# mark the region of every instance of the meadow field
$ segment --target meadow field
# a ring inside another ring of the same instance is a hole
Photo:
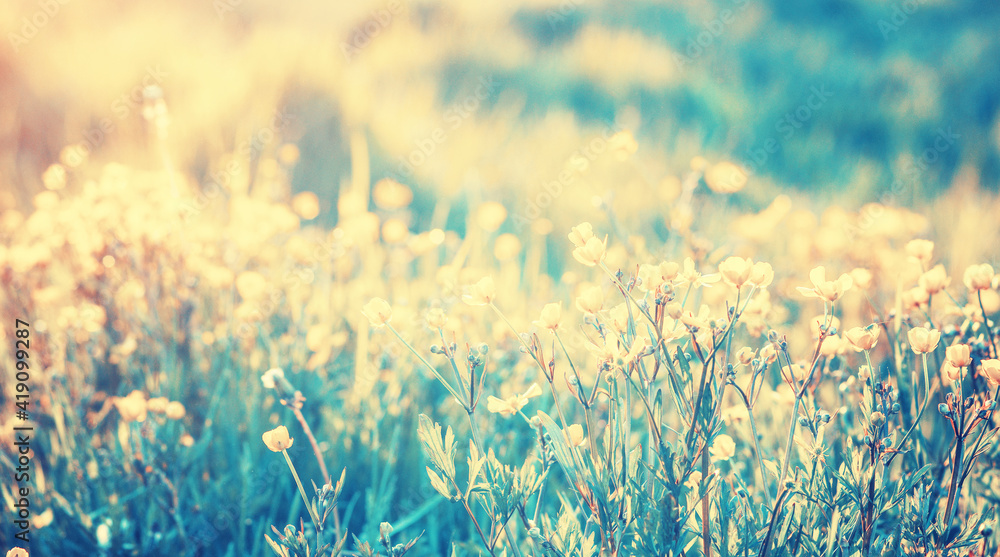
[[[17,0],[0,5],[0,464],[0,550],[11,556],[335,557],[978,556],[999,555],[1000,239],[1000,6],[989,2],[824,0],[802,5],[772,0],[689,0],[618,3],[589,0],[302,2],[223,0],[152,2]]]

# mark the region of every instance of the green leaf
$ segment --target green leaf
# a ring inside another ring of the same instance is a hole
[[[418,435],[426,455],[440,472],[449,480],[455,481],[455,438],[452,428],[448,427],[442,441],[441,425],[433,422],[425,414],[419,414],[419,420]]]
[[[562,429],[546,414],[539,410],[537,414],[541,421],[545,430],[549,437],[549,445],[556,459],[564,469],[571,480],[576,481],[579,477],[579,473],[574,460],[571,450],[566,442]]]

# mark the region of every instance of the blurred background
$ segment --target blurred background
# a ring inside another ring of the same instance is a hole
[[[6,1],[0,9],[5,40],[0,52],[0,180],[23,208],[42,187],[42,174],[53,162],[79,163],[80,156],[60,152],[76,144],[90,162],[132,160],[154,151],[142,117],[143,86],[159,87],[170,115],[164,150],[177,170],[204,184],[221,157],[252,141],[255,155],[288,141],[302,153],[292,180],[293,188],[315,190],[328,207],[351,172],[351,136],[366,139],[373,178],[393,175],[432,197],[476,188],[505,190],[526,200],[558,174],[567,156],[606,130],[630,129],[638,142],[639,162],[623,180],[657,181],[670,167],[684,167],[694,155],[726,158],[742,166],[754,182],[861,202],[877,199],[896,179],[906,182],[897,201],[907,203],[964,179],[995,191],[1000,173],[1000,36],[1000,5],[987,1],[910,0],[884,1],[826,0],[806,5],[760,0],[605,3],[581,0],[506,2],[486,5],[455,1],[295,2],[287,6],[252,0],[85,3],[56,1]]]
[[[37,338],[37,465],[46,475],[34,480],[38,554],[265,555],[264,534],[302,516],[283,462],[261,444],[261,432],[286,423],[298,439],[292,452],[304,478],[321,478],[296,421],[259,378],[268,368],[281,367],[309,400],[305,407],[332,474],[349,467],[342,511],[345,527],[372,541],[384,519],[409,536],[427,532],[415,555],[441,555],[467,521],[429,488],[415,431],[417,414],[459,424],[445,393],[384,330],[371,330],[361,305],[376,295],[390,300],[398,328],[422,351],[437,341],[422,318],[431,307],[449,311],[448,334],[472,345],[492,344],[489,394],[523,393],[531,379],[510,332],[459,301],[466,287],[491,273],[514,326],[528,332],[544,303],[560,302],[580,325],[573,302],[596,276],[569,256],[568,230],[584,220],[611,237],[606,261],[611,269],[690,258],[708,273],[728,254],[773,263],[776,279],[749,336],[787,325],[799,348],[812,342],[807,321],[816,311],[796,293],[815,265],[829,265],[831,276],[860,269],[872,288],[842,309],[845,328],[911,309],[919,270],[902,247],[915,237],[935,239],[934,254],[958,284],[968,264],[998,261],[1000,240],[1000,2],[945,0],[679,0],[668,2],[385,0],[354,2],[231,0],[124,1],[4,0],[0,5],[0,304],[4,320],[27,318]],[[504,424],[495,435],[497,446],[526,453],[533,437]],[[122,413],[123,399],[146,409],[146,399],[183,404],[169,416]],[[728,291],[712,287],[701,300],[722,312]],[[584,358],[585,337],[576,330],[567,341]],[[0,464],[14,462],[5,437]],[[941,304],[935,318],[954,319]]]

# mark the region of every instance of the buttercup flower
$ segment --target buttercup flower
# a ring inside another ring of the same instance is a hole
[[[439,308],[434,308],[429,310],[426,316],[426,320],[429,326],[436,329],[439,329],[444,327],[447,321],[447,317],[443,310]]]
[[[981,361],[981,370],[991,384],[995,386],[1000,384],[1000,360],[996,359],[987,359]]]
[[[907,255],[915,259],[924,265],[929,264],[932,258],[934,245],[934,242],[924,239],[914,239],[907,243],[904,249]]]
[[[918,282],[921,287],[931,295],[935,294],[947,288],[951,281],[943,265],[939,264],[934,267],[920,276]]]
[[[125,422],[142,422],[146,419],[148,407],[146,397],[141,391],[135,390],[125,397],[118,397],[114,399],[114,404]]]
[[[183,404],[178,401],[170,401],[167,406],[165,412],[167,418],[173,420],[178,420],[183,418],[186,414],[186,410]]]
[[[568,236],[571,242],[577,247],[583,247],[590,239],[594,237],[592,225],[588,222],[584,222],[573,228]]]
[[[929,330],[924,327],[916,327],[908,330],[907,337],[914,353],[921,354],[929,353],[934,351],[938,344],[941,336],[940,331],[933,329]]]
[[[564,432],[568,444],[572,447],[580,447],[586,444],[586,439],[583,428],[580,424],[570,424]]]
[[[627,330],[629,318],[629,313],[627,303],[622,303],[610,309],[609,313],[611,324],[615,331],[623,335]]]
[[[369,320],[372,326],[378,327],[382,327],[391,320],[392,310],[388,302],[381,298],[373,298],[363,307],[362,312]]]
[[[863,351],[870,350],[877,344],[880,332],[876,324],[872,324],[865,327],[855,327],[847,331],[844,335],[846,340],[854,350],[859,352]]]
[[[535,325],[542,328],[546,328],[554,331],[559,328],[561,317],[561,303],[548,303],[543,308],[539,320],[533,322]]]
[[[807,297],[812,297],[819,298],[831,303],[840,298],[845,292],[851,288],[853,281],[849,274],[841,274],[839,278],[833,281],[826,280],[826,271],[824,266],[818,266],[810,271],[810,280],[813,284],[813,288],[801,287],[797,287],[800,293]]]
[[[697,271],[693,260],[689,257],[684,260],[683,270],[679,275],[679,284],[690,284],[691,288],[696,288],[700,286],[710,286],[714,283],[719,281],[721,278],[718,274],[704,275]]]
[[[475,214],[475,220],[478,226],[488,232],[493,232],[497,230],[507,218],[507,211],[503,204],[496,202],[486,202],[478,207]]]
[[[754,264],[747,282],[754,285],[758,288],[765,288],[772,283],[774,276],[774,272],[772,267],[769,263],[763,262],[758,262]]]
[[[958,380],[961,376],[962,368],[954,366],[951,361],[946,359],[941,366],[942,377],[946,379],[945,383],[950,383]]]
[[[29,557],[28,551],[22,548],[18,547],[14,547],[7,552],[6,557]]]
[[[849,274],[853,281],[854,285],[861,289],[866,289],[870,287],[872,282],[873,277],[872,273],[868,269],[860,268],[854,268]]]
[[[982,264],[980,265],[973,265],[967,268],[963,277],[963,281],[967,288],[973,291],[986,290],[991,288],[994,275],[994,270],[992,266],[988,264]]]
[[[489,396],[487,400],[487,407],[490,412],[497,413],[508,417],[517,413],[526,406],[530,399],[541,395],[541,390],[537,383],[533,383],[525,393],[514,395],[505,399],[501,399],[494,396]]]
[[[603,306],[603,290],[598,286],[593,286],[584,290],[576,300],[576,307],[582,312],[590,314],[595,314],[601,310]]]
[[[652,291],[658,289],[664,282],[657,265],[644,264],[639,267],[638,276],[639,281],[638,286],[642,291]]]
[[[697,490],[701,482],[702,478],[702,473],[697,470],[693,470],[684,484],[687,487],[692,490]]]
[[[575,259],[581,263],[588,266],[595,266],[603,260],[606,254],[606,245],[607,239],[602,241],[592,236],[585,244],[574,249],[572,253]]]
[[[930,293],[921,286],[917,286],[903,292],[901,296],[901,302],[904,308],[911,309],[918,309],[929,302],[930,298]]]
[[[722,434],[716,437],[710,449],[710,454],[713,460],[720,461],[724,461],[728,460],[735,455],[736,449],[736,445],[732,437],[726,434]]]
[[[490,304],[496,296],[496,288],[492,276],[485,276],[470,288],[469,294],[463,295],[463,300],[466,304],[478,306]]]
[[[946,360],[954,366],[960,368],[971,364],[971,357],[970,346],[967,344],[958,344],[947,347],[946,352]]]
[[[157,414],[164,414],[170,401],[164,397],[156,397],[148,400],[147,403],[147,411]]]
[[[274,452],[280,452],[293,446],[294,439],[290,438],[288,430],[285,426],[279,426],[274,429],[263,433],[262,439],[267,448]]]
[[[753,263],[751,259],[732,256],[726,259],[719,264],[719,271],[724,281],[738,288],[742,286],[750,277],[753,267]]]

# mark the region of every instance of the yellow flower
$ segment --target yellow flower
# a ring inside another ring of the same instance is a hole
[[[860,268],[854,268],[849,274],[853,281],[854,285],[861,289],[866,289],[872,285],[873,275],[868,269]]]
[[[696,288],[700,286],[710,286],[711,284],[719,281],[721,277],[717,274],[703,275],[695,269],[694,261],[689,257],[684,260],[683,270],[679,275],[679,279],[678,283],[681,285],[686,284],[690,284],[691,288]]]
[[[595,266],[605,258],[606,252],[606,247],[607,237],[602,241],[592,236],[586,243],[574,249],[572,253],[574,258],[581,263],[588,266]]]
[[[754,264],[750,258],[744,258],[732,256],[720,263],[718,267],[723,279],[729,284],[739,288],[748,281],[754,268]]]
[[[710,310],[708,306],[703,304],[699,309],[699,311],[697,315],[690,311],[686,311],[681,314],[679,319],[684,325],[695,328],[706,329],[710,327]]]
[[[946,360],[958,369],[971,364],[970,346],[967,344],[958,344],[947,347],[946,352]]]
[[[628,328],[629,314],[628,307],[624,302],[610,309],[609,314],[612,327],[618,334],[625,334]]]
[[[810,271],[810,280],[813,284],[813,288],[801,287],[797,287],[800,293],[807,297],[811,297],[820,298],[828,302],[833,302],[840,298],[845,292],[851,288],[853,281],[850,275],[845,274],[841,274],[837,280],[831,281],[826,281],[826,269],[822,266],[818,266]]]
[[[624,368],[640,357],[651,344],[647,337],[639,336],[635,338],[631,347],[627,347],[621,339],[613,335],[608,334],[599,344],[589,343],[589,348],[602,362]]]
[[[29,557],[28,551],[22,548],[18,547],[14,547],[7,552],[6,557]]]
[[[146,397],[141,391],[135,390],[125,397],[115,397],[114,404],[125,422],[142,422],[146,419],[148,407]]]
[[[499,235],[495,242],[494,249],[494,256],[500,261],[507,261],[516,257],[520,252],[522,248],[521,242],[516,235],[509,233]]]
[[[294,212],[300,217],[306,220],[310,220],[316,218],[320,212],[320,206],[318,197],[315,193],[306,191],[298,194],[292,198],[291,205]]]
[[[765,288],[772,283],[774,276],[774,272],[772,267],[769,263],[763,262],[758,262],[753,265],[748,282],[754,285],[758,288]]]
[[[542,309],[539,320],[533,322],[534,324],[542,328],[546,328],[554,331],[559,327],[561,316],[561,303],[548,303]]]
[[[475,216],[475,221],[479,227],[488,232],[493,232],[497,230],[507,218],[507,210],[503,205],[497,202],[486,202],[477,208]]]
[[[929,302],[930,298],[930,293],[921,286],[917,286],[903,292],[901,296],[901,303],[905,309],[918,309]]]
[[[177,401],[172,401],[168,403],[165,411],[167,418],[173,420],[179,420],[183,418],[186,414],[186,410],[184,406],[181,402]]]
[[[736,445],[732,437],[726,434],[721,434],[715,438],[710,450],[710,454],[713,460],[720,461],[724,461],[728,460],[735,455],[736,449]]]
[[[373,298],[363,307],[362,312],[369,320],[372,326],[378,327],[382,327],[391,320],[392,312],[391,306],[383,299],[376,297]]]
[[[426,320],[429,326],[436,329],[440,329],[444,327],[448,319],[444,311],[440,308],[434,308],[429,310],[426,316]]]
[[[253,271],[245,271],[236,278],[236,287],[238,292],[243,299],[249,301],[257,301],[261,299],[265,296],[267,288],[267,281],[261,274]]]
[[[961,372],[962,368],[954,366],[950,360],[945,360],[941,367],[942,376],[946,379],[946,383],[950,383],[958,380],[961,376]]]
[[[945,289],[951,282],[943,265],[939,264],[935,267],[924,273],[919,277],[918,283],[928,294],[933,295]]]
[[[576,300],[576,307],[582,312],[590,314],[595,314],[601,310],[603,306],[603,290],[598,286],[593,286],[584,290]]]
[[[930,330],[924,327],[915,327],[908,331],[907,336],[913,352],[917,354],[923,354],[933,352],[938,344],[941,336],[940,331],[932,329]]]
[[[586,439],[583,428],[580,424],[571,424],[565,429],[564,434],[568,444],[572,447],[580,447],[586,445]]]
[[[487,276],[482,278],[470,288],[470,293],[463,296],[463,300],[466,304],[479,306],[490,304],[496,295],[496,288],[492,276]]]
[[[994,274],[994,270],[992,266],[988,264],[982,264],[980,265],[973,265],[967,268],[964,274],[963,280],[968,289],[974,291],[991,289]]]
[[[874,323],[865,327],[855,327],[847,331],[844,336],[847,341],[854,350],[859,352],[870,350],[877,344],[880,333],[877,325]]]
[[[640,266],[638,273],[638,288],[643,291],[653,291],[659,288],[664,282],[661,276],[658,265],[644,264]]]
[[[743,347],[737,352],[736,356],[738,361],[743,365],[749,365],[755,357],[755,352],[752,348],[748,347]]]
[[[907,243],[904,249],[907,254],[921,263],[921,264],[926,265],[930,263],[933,253],[934,243],[931,241],[923,239],[914,239]]]
[[[519,412],[526,406],[530,399],[541,395],[541,390],[537,383],[533,383],[525,393],[514,395],[505,399],[501,399],[494,396],[489,396],[487,402],[487,407],[490,412],[499,414],[509,417]]]
[[[639,282],[638,286],[641,291],[655,291],[663,285],[671,282],[679,275],[680,267],[677,263],[664,261],[658,265],[645,264],[640,266],[638,274]]]
[[[983,373],[991,384],[995,386],[1000,384],[1000,360],[996,359],[987,359],[981,361],[981,368]]]
[[[695,491],[699,488],[702,478],[702,473],[697,470],[693,470],[684,484],[686,486],[690,489]]]
[[[289,448],[293,445],[294,439],[290,438],[288,430],[285,426],[279,426],[274,429],[263,433],[262,439],[267,448],[274,452],[279,452]]]
[[[711,166],[706,172],[704,176],[705,183],[713,192],[720,193],[734,193],[739,191],[744,188],[748,180],[748,176],[746,172],[736,164],[726,161],[722,161]]]
[[[385,178],[378,181],[374,186],[372,192],[372,198],[377,206],[384,209],[399,209],[407,206],[412,202],[413,196],[412,192],[410,188],[390,178]]]
[[[147,400],[147,411],[157,414],[162,414],[166,413],[166,410],[169,403],[168,399],[164,397],[157,397]]]
[[[583,247],[587,242],[589,240],[594,237],[592,225],[588,222],[583,222],[579,226],[573,227],[568,237],[576,247]]]

